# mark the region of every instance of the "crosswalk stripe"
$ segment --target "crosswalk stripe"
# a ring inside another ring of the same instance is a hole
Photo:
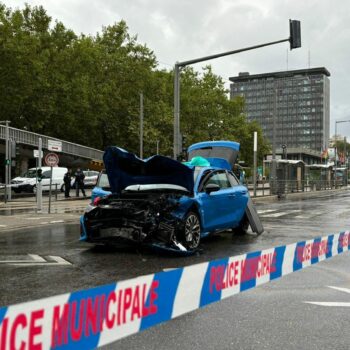
[[[258,214],[262,214],[266,213],[273,212],[277,211],[279,209],[268,209],[264,210],[258,210]]]

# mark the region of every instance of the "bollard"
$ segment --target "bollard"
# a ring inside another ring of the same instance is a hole
[[[55,185],[55,201],[59,200],[58,199],[57,197],[58,197],[57,191],[58,193],[57,182]]]

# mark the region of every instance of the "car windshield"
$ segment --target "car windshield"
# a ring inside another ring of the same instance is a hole
[[[105,173],[101,173],[101,174],[98,181],[97,186],[102,188],[105,189],[110,189],[110,186],[107,174]]]
[[[35,178],[36,176],[36,169],[31,169],[29,170],[28,170],[24,173],[23,173],[22,177],[27,178]]]

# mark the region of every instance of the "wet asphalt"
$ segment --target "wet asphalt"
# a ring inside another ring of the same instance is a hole
[[[317,198],[293,201],[283,200],[276,203],[261,203],[256,205],[266,230],[260,237],[252,234],[242,237],[234,236],[229,232],[219,234],[202,241],[200,252],[189,258],[155,252],[149,249],[137,247],[108,248],[79,242],[79,224],[62,224],[0,233],[0,260],[27,259],[29,253],[38,255],[50,263],[51,256],[60,256],[72,265],[15,266],[0,262],[0,305],[3,306],[87,288],[160,271],[164,269],[185,266],[222,257],[231,256],[295,242],[346,230],[350,228],[350,194],[348,190],[331,195],[326,193]],[[160,326],[127,338],[105,348],[116,349],[250,349],[254,348],[269,349],[290,349],[349,348],[350,337],[345,329],[350,319],[346,309],[327,309],[303,303],[311,299],[350,301],[350,296],[328,289],[328,284],[350,288],[349,253],[345,254],[255,289],[238,295],[204,309],[196,311]]]

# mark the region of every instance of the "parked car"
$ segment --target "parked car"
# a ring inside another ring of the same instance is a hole
[[[97,196],[81,218],[81,240],[94,243],[113,243],[124,241],[146,244],[179,251],[192,251],[198,248],[202,238],[214,232],[231,229],[238,234],[246,233],[250,224],[252,231],[259,234],[263,232],[263,227],[249,196],[247,188],[241,185],[231,170],[236,160],[240,145],[235,142],[223,141],[197,143],[191,146],[188,151],[191,162],[184,164],[169,158],[157,155],[143,161],[133,154],[117,147],[108,147],[104,154],[104,162],[109,182],[111,193],[104,196]]]
[[[23,175],[19,177],[14,178],[11,182],[11,186],[15,193],[28,192],[35,193],[37,186],[37,168],[29,168]],[[57,184],[57,188],[60,189],[63,183],[63,179],[64,175],[67,171],[67,168],[63,167],[52,167],[52,189],[55,189]],[[42,191],[49,191],[50,187],[51,167],[44,166],[41,167],[42,173],[42,182],[41,180],[42,187]]]
[[[83,172],[85,176],[84,180],[84,184],[85,188],[91,188],[95,186],[96,185],[99,173],[100,172],[96,171],[84,170]],[[71,184],[71,188],[76,189],[75,178],[73,175],[72,177]],[[61,187],[61,192],[64,192],[65,188],[65,187],[64,183]]]

